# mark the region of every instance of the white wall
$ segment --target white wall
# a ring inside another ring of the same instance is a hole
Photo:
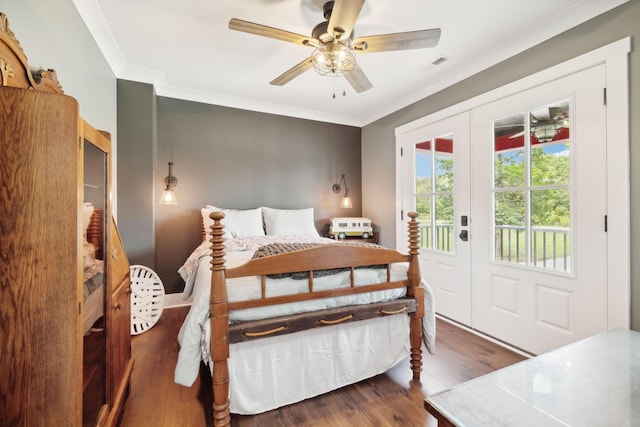
[[[71,0],[0,0],[0,11],[7,15],[10,27],[21,44],[31,67],[35,69],[54,69],[66,95],[73,97],[79,102],[81,116],[95,128],[109,132],[112,136],[114,168],[116,156],[116,78],[82,20]],[[116,182],[113,173],[114,189]],[[114,213],[116,208],[114,195]]]

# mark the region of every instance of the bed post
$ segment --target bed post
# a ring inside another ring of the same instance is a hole
[[[211,228],[212,233],[211,244],[211,298],[210,302],[211,322],[211,357],[213,361],[213,378],[212,382],[213,394],[213,408],[214,426],[230,426],[229,395],[229,378],[228,363],[229,353],[228,330],[228,310],[225,274],[224,227],[221,223],[225,213],[219,212],[211,212],[210,217],[214,222]]]
[[[410,219],[408,226],[409,244],[409,253],[410,259],[409,263],[408,276],[409,283],[408,294],[414,298],[416,303],[416,311],[410,315],[410,333],[411,355],[411,368],[413,372],[413,379],[419,381],[422,368],[422,322],[424,315],[424,290],[421,286],[421,276],[419,262],[419,248],[418,213],[409,211],[408,215]]]

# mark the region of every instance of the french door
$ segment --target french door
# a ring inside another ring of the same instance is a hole
[[[603,331],[607,330],[606,137],[606,109],[604,104],[605,66],[600,65],[528,90],[473,110],[470,131],[474,138],[471,153],[474,159],[471,198],[475,223],[472,247],[473,290],[472,295],[473,327],[525,350],[537,354]]]
[[[470,166],[469,161],[469,113],[463,113],[433,124],[414,133],[404,135],[402,143],[402,164],[403,212],[414,211],[419,212],[420,248],[420,265],[434,293],[438,313],[469,326],[471,325],[471,263],[469,237],[470,222],[469,201]]]
[[[606,109],[604,105],[605,65],[600,65],[534,87],[397,136],[403,154],[399,162],[401,186],[402,211],[415,210],[420,213],[421,270],[434,292],[436,311],[440,314],[526,351],[538,354],[607,329],[607,311],[606,156]]]

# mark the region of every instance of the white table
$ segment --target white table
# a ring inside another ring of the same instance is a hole
[[[542,426],[546,427],[557,426],[640,426],[640,333],[624,329],[615,329],[521,362],[427,397],[424,406],[438,421],[439,426]]]

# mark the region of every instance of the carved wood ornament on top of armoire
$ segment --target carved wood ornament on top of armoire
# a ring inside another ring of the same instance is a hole
[[[0,426],[116,426],[128,393],[133,361],[131,357],[129,264],[111,213],[110,191],[111,179],[111,143],[109,133],[96,130],[79,116],[79,106],[76,100],[64,94],[54,70],[31,71],[19,41],[9,27],[7,16],[0,15],[0,209]]]

